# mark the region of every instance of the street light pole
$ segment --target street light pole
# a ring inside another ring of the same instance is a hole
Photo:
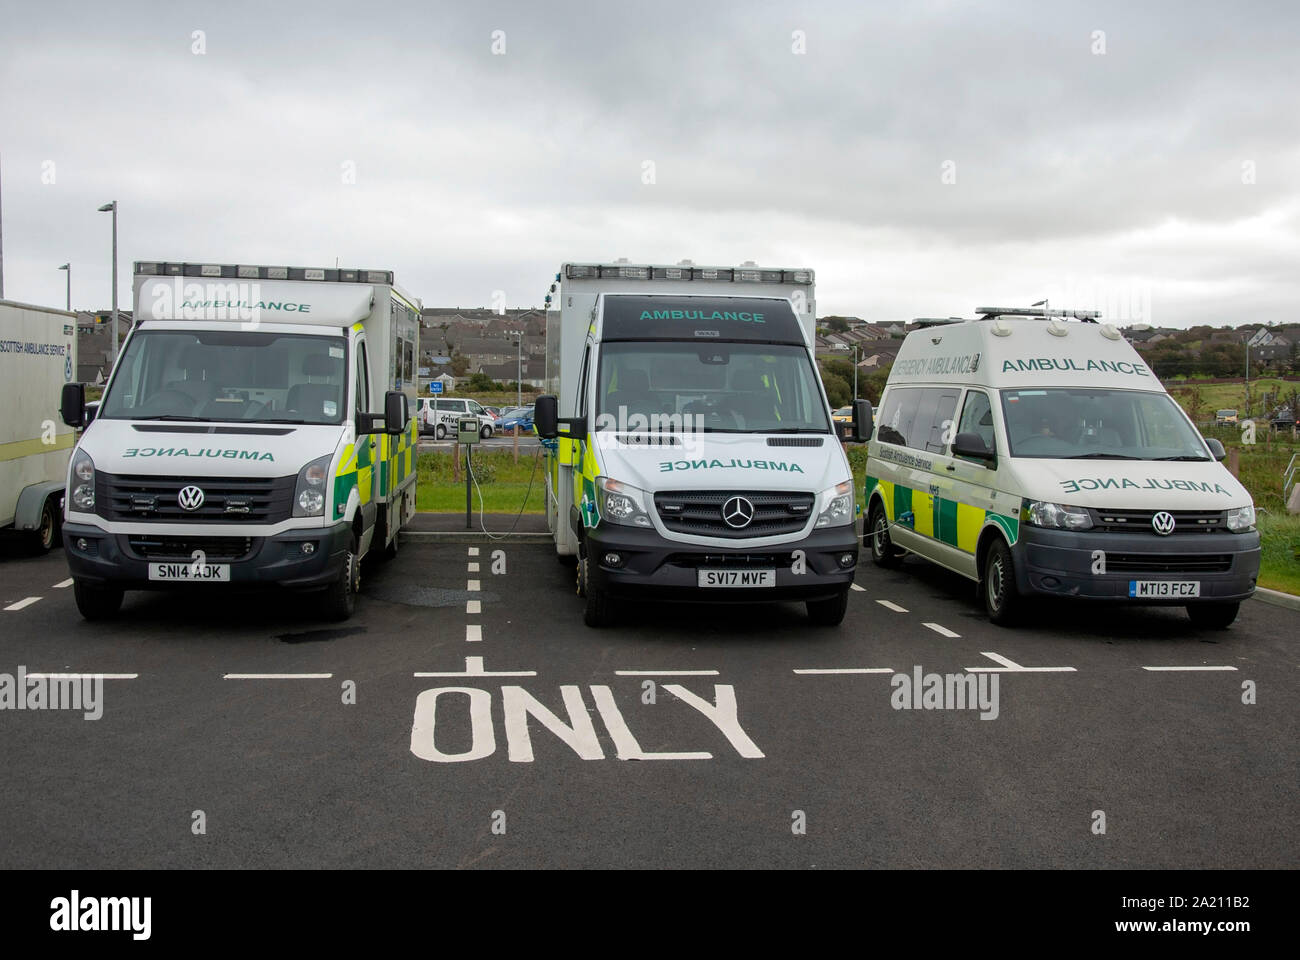
[[[98,212],[112,212],[112,218],[112,359],[115,364],[118,355],[119,343],[118,290],[118,273],[117,260],[118,256],[117,235],[117,201],[115,200],[98,208]]]
[[[67,271],[67,284],[66,307],[67,312],[71,312],[70,302],[70,278],[71,276],[70,263],[66,263],[58,268],[61,271]]]
[[[859,345],[855,343],[853,346],[854,354],[854,370],[853,393],[853,399],[855,403],[858,398],[858,371]]]
[[[517,350],[517,407],[522,407],[522,386],[521,382],[522,370],[522,336],[516,340]]]

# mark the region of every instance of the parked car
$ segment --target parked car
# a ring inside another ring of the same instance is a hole
[[[504,412],[503,417],[498,426],[498,430],[504,433],[513,431],[517,425],[522,433],[532,433],[534,424],[533,420],[534,410],[533,406],[518,408],[513,408]]]
[[[1221,409],[1216,412],[1216,426],[1228,426],[1235,425],[1238,421],[1238,412],[1234,409]]]
[[[833,411],[832,416],[833,421],[837,423],[852,423],[852,418],[853,410],[852,406],[844,406]]]
[[[420,430],[422,434],[433,434],[436,439],[441,440],[456,433],[458,420],[463,417],[474,416],[480,420],[480,436],[485,439],[491,436],[498,428],[497,423],[476,400],[462,398],[438,397],[421,397],[419,401]]]

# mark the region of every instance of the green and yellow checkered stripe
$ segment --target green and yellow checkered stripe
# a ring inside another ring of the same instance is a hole
[[[878,489],[888,520],[896,523],[899,517],[911,512],[913,516],[911,528],[917,533],[971,554],[975,553],[980,534],[989,522],[1001,528],[1010,544],[1014,545],[1018,539],[1019,519],[899,484],[869,476],[865,480],[865,496],[869,503],[873,490]]]

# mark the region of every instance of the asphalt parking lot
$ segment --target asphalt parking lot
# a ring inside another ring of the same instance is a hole
[[[628,606],[623,626],[598,632],[584,628],[571,574],[544,543],[494,543],[481,536],[463,543],[407,542],[396,560],[367,571],[356,618],[342,626],[317,621],[309,597],[217,593],[129,594],[119,620],[92,626],[77,615],[61,551],[40,559],[0,558],[0,673],[105,674],[102,718],[71,711],[0,711],[2,867],[957,867],[1297,867],[1299,613],[1251,600],[1229,631],[1194,632],[1180,609],[1047,607],[1036,625],[1009,631],[988,624],[965,581],[914,559],[891,573],[863,565],[842,627],[810,628],[801,606]],[[996,719],[970,709],[895,709],[891,676],[923,672],[984,674],[999,685]]]

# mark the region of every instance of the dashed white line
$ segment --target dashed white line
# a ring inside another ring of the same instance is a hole
[[[466,625],[466,636],[465,638],[467,642],[478,642],[482,641],[482,630],[481,625],[475,624]]]
[[[1221,666],[1201,665],[1203,666],[1143,666],[1142,669],[1146,671],[1157,672],[1200,672],[1223,671],[1235,671],[1239,668],[1225,665]]]
[[[4,611],[19,611],[41,600],[41,596],[30,596],[4,607]]]
[[[483,677],[526,677],[537,676],[537,671],[485,671],[483,663],[483,657],[479,656],[465,657],[466,669],[462,672],[416,672],[412,675],[417,678]]]
[[[878,599],[876,602],[888,609],[900,613],[908,613],[907,609],[897,604],[887,600],[882,600]]]
[[[961,635],[937,623],[930,622],[926,622],[922,625],[947,638],[959,638]]]
[[[480,581],[476,579],[468,579],[467,590],[470,592],[480,591]]]
[[[26,673],[25,676],[30,679],[65,680],[80,680],[88,678],[106,680],[130,680],[139,678],[138,673],[123,673],[119,674],[99,673]]]
[[[865,592],[865,588],[855,583],[851,584],[851,590],[858,592]]]
[[[333,673],[229,673],[223,675],[223,679],[238,680],[285,680],[308,679],[332,679]]]
[[[468,547],[468,556],[474,557],[479,555],[479,547]]]
[[[475,573],[479,572],[479,563],[475,562],[469,562],[467,565],[467,572],[471,573]]]
[[[720,671],[712,669],[703,669],[701,670],[616,670],[614,675],[621,676],[718,676]]]
[[[69,587],[73,585],[74,581],[71,577],[53,585],[53,588],[57,589],[61,589]]]
[[[1067,666],[1059,667],[1026,667],[996,653],[990,652],[981,652],[982,655],[1002,665],[998,667],[969,667],[963,668],[968,672],[976,673],[985,672],[991,673],[1030,672],[1038,673],[1053,672],[1077,672],[1076,668]]]
[[[481,602],[478,600],[469,600],[466,604],[466,614],[481,614]]]
[[[891,674],[895,672],[892,668],[884,667],[880,668],[822,668],[794,669],[793,673],[801,675],[830,675],[853,674]]]

